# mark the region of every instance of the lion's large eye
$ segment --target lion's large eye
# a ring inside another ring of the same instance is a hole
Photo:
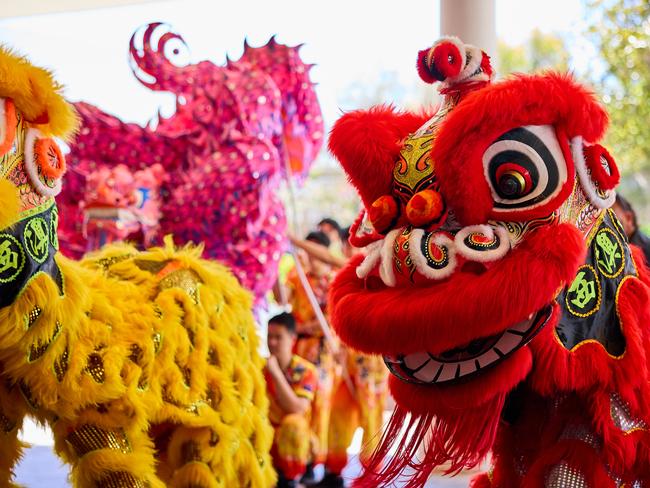
[[[524,126],[508,131],[487,148],[483,156],[484,171],[492,193],[495,212],[507,212],[532,208],[543,205],[559,193],[567,178],[567,165],[553,127],[547,126]]]
[[[52,138],[44,137],[38,129],[32,128],[28,128],[25,138],[25,147],[24,151],[25,157],[25,168],[30,180],[31,184],[40,195],[52,197],[56,196],[60,193],[62,177],[65,172],[66,168],[65,158],[56,142]]]

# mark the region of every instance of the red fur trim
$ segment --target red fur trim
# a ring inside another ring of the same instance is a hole
[[[535,367],[529,379],[531,386],[542,395],[553,396],[560,392],[576,391],[581,392],[589,392],[595,387],[610,391],[622,391],[648,382],[648,365],[645,351],[649,346],[642,330],[650,321],[650,300],[647,286],[635,277],[629,277],[619,288],[618,309],[622,330],[626,340],[626,351],[619,359],[609,356],[603,346],[596,342],[587,342],[574,348],[573,352],[566,349],[556,336],[554,327],[546,327],[531,343],[535,359]]]
[[[391,106],[378,106],[366,111],[356,111],[345,114],[334,124],[329,141],[329,149],[340,162],[353,185],[357,188],[366,208],[370,207],[379,196],[391,193],[392,179],[392,172],[402,146],[402,140],[420,127],[428,120],[430,116],[395,111]]]
[[[486,53],[482,51],[482,55],[481,68],[483,71],[485,73],[491,78],[493,74],[493,69],[491,64],[490,57]]]
[[[374,230],[370,233],[363,233],[359,234],[359,231],[363,224],[366,216],[366,210],[364,207],[360,212],[350,228],[350,234],[349,241],[352,246],[358,248],[362,248],[378,240],[382,239],[383,236]]]
[[[610,190],[615,188],[618,184],[620,180],[620,173],[614,159],[606,149],[598,143],[593,145],[585,146],[583,148],[586,163],[590,170],[592,179],[596,182],[601,190]],[[611,174],[607,173],[601,163],[601,157],[607,161]]]
[[[514,249],[496,265],[479,275],[461,270],[446,281],[430,282],[426,286],[405,288],[369,290],[365,288],[365,282],[357,278],[355,270],[362,258],[353,259],[336,277],[330,289],[331,318],[333,326],[343,341],[364,352],[380,354],[406,354],[425,350],[436,353],[464,345],[477,338],[492,335],[538,311],[553,300],[559,287],[572,281],[585,252],[582,236],[571,224],[560,224],[536,229],[527,239]]]
[[[632,256],[637,272],[638,278],[644,283],[650,287],[650,268],[648,268],[648,264],[646,261],[645,255],[642,249],[635,245],[630,243],[629,246]]]
[[[492,142],[508,130],[525,125],[553,125],[569,138],[579,135],[592,142],[600,138],[604,132],[607,122],[606,113],[596,101],[592,93],[576,83],[570,76],[550,73],[545,75],[518,76],[467,95],[446,118],[442,123],[432,151],[432,159],[437,162],[436,167],[443,195],[463,225],[487,222],[493,203],[489,187],[484,175],[482,160],[483,153]]]
[[[463,57],[458,46],[454,43],[450,42],[442,42],[434,47],[431,59],[431,65],[435,66],[435,71],[442,75],[441,80],[457,76],[464,67],[463,64]]]
[[[650,433],[647,428],[631,430],[626,433],[612,422],[610,393],[605,391],[596,391],[589,399],[587,406],[593,419],[595,431],[602,437],[603,445],[602,452],[603,462],[607,464],[614,473],[621,473],[634,472],[634,465],[638,464],[649,467],[647,453],[638,449],[641,444],[647,446],[650,442]],[[647,402],[642,400],[640,391],[633,391],[627,392],[627,388],[617,392],[622,401],[629,406],[631,418],[642,419],[648,424],[648,416],[646,410]]]
[[[438,81],[434,75],[430,70],[427,61],[428,53],[430,48],[418,51],[417,64],[416,62],[417,71],[420,77],[425,83],[432,84]]]
[[[562,462],[577,470],[584,476],[587,486],[595,488],[616,488],[615,483],[606,471],[603,463],[594,449],[582,441],[576,440],[563,440],[539,454],[534,464],[526,475],[521,488],[545,488],[547,475],[552,468]]]

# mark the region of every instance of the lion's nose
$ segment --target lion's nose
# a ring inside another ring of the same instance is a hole
[[[442,196],[438,191],[431,189],[427,189],[414,194],[407,203],[405,210],[405,215],[409,223],[415,227],[433,227],[437,228],[443,224],[446,211],[445,205]]]

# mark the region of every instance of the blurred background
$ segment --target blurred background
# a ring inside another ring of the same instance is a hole
[[[191,63],[206,59],[219,64],[242,54],[244,38],[253,46],[264,44],[275,33],[278,41],[292,45],[304,43],[301,53],[306,62],[318,64],[311,72],[324,113],[326,131],[342,111],[390,102],[400,107],[416,108],[436,101],[436,90],[420,81],[414,68],[416,52],[430,44],[440,35],[441,7],[439,0],[411,0],[406,5],[388,0],[308,2],[289,0],[261,1],[181,0],[159,1],[115,0],[4,0],[0,15],[0,41],[29,56],[35,63],[51,68],[66,87],[65,95],[73,101],[84,100],[124,120],[145,124],[159,113],[170,115],[175,107],[173,95],[148,90],[133,77],[127,61],[128,39],[141,25],[155,21],[166,22],[188,42]],[[607,143],[624,174],[621,190],[635,205],[642,225],[650,222],[650,200],[647,193],[650,173],[650,105],[646,101],[650,79],[650,2],[643,0],[474,0],[473,19],[497,33],[492,46],[482,46],[495,59],[499,77],[518,71],[528,72],[552,68],[572,71],[578,79],[591,84],[610,112],[611,122]],[[303,230],[311,227],[324,215],[335,215],[345,226],[356,214],[357,200],[335,163],[324,148],[308,182],[298,193],[298,223]]]
[[[455,11],[488,31],[480,33],[488,44],[481,46],[492,56],[499,78],[514,73],[554,69],[572,72],[578,79],[592,86],[610,114],[611,123],[606,143],[622,171],[621,191],[635,206],[641,226],[647,229],[650,222],[650,102],[650,3],[646,0],[467,0],[442,0],[410,0],[404,3],[387,0],[330,0],[326,2],[283,0],[149,0],[2,0],[0,12],[0,42],[29,57],[36,64],[50,68],[66,87],[65,94],[72,101],[87,101],[125,121],[145,125],[159,114],[170,116],[174,109],[174,95],[147,90],[133,75],[127,61],[129,37],[142,25],[156,21],[167,23],[188,42],[191,63],[207,59],[219,65],[242,55],[244,39],[252,46],[263,45],[275,33],[279,42],[294,45],[304,43],[301,53],[304,61],[318,65],[312,71],[323,113],[327,133],[342,112],[381,103],[414,109],[437,102],[435,89],[419,80],[415,68],[416,52],[432,44],[441,32],[445,3],[448,15],[454,14],[454,5],[464,4],[464,11]],[[350,225],[358,210],[358,199],[333,158],[323,149],[304,186],[298,189],[294,205],[285,194],[298,234],[313,226],[324,216],[333,216],[343,225]],[[19,469],[19,480],[29,486],[65,486],[52,480],[65,478],[65,469],[56,470],[31,451]],[[29,424],[22,437],[38,445],[51,444],[50,433]],[[431,486],[464,486],[457,484]]]

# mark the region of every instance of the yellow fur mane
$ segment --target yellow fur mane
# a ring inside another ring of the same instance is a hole
[[[12,99],[18,109],[24,114],[25,118],[40,129],[45,135],[58,137],[68,141],[78,127],[78,119],[73,107],[65,101],[61,93],[63,87],[55,81],[49,71],[32,65],[25,57],[21,57],[4,46],[0,46],[0,97]]]

